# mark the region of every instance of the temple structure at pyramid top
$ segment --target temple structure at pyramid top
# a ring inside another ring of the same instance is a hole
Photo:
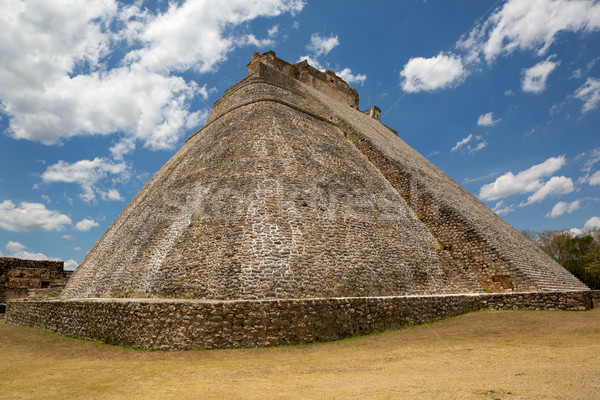
[[[578,280],[403,141],[379,120],[379,109],[375,107],[362,114],[358,109],[358,93],[332,71],[320,72],[304,61],[292,65],[276,57],[275,52],[256,53],[248,65],[249,75],[231,88],[217,101],[204,127],[190,137],[177,154],[151,179],[88,254],[71,279],[63,295],[67,298],[133,296],[172,298],[227,299],[305,298],[335,296],[380,296],[418,294],[560,290],[585,288]]]
[[[276,57],[275,52],[256,53],[248,65],[248,76],[230,88],[216,102],[206,122],[146,184],[86,256],[69,281],[59,301],[11,302],[6,321],[48,329],[64,334],[98,340],[108,337],[112,343],[167,349],[253,346],[328,340],[414,323],[425,322],[482,308],[545,308],[583,310],[592,306],[588,288],[457,183],[399,138],[398,133],[381,122],[379,107],[360,112],[358,93],[332,71],[321,72],[304,61],[292,65]]]

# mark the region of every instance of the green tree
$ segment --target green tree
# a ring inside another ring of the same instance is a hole
[[[583,236],[574,236],[571,232],[565,231],[546,231],[539,233],[527,230],[522,232],[526,237],[535,243],[550,256],[563,266],[584,283],[592,289],[600,289],[600,230],[595,230],[589,231]]]

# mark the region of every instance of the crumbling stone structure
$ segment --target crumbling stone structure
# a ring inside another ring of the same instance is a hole
[[[35,290],[46,290],[52,288],[63,288],[71,275],[71,271],[64,271],[64,261],[36,260],[31,260],[8,257],[0,257],[0,313],[5,313],[6,300],[26,298]]]
[[[360,113],[358,93],[332,71],[320,72],[304,62],[291,65],[270,52],[254,54],[248,66],[249,75],[227,91],[216,103],[204,127],[190,137],[173,158],[148,182],[87,255],[64,290],[62,303],[15,303],[9,310],[9,321],[38,326],[76,336],[94,338],[94,332],[107,332],[103,323],[83,318],[61,327],[41,315],[42,309],[86,309],[111,310],[114,321],[142,321],[156,332],[166,323],[153,311],[160,307],[176,313],[168,319],[169,332],[188,332],[183,335],[197,335],[187,328],[207,321],[218,325],[221,333],[202,331],[202,340],[181,339],[176,348],[228,346],[302,342],[342,337],[358,331],[344,328],[334,336],[322,334],[328,323],[349,307],[374,320],[367,332],[412,321],[432,320],[482,306],[479,300],[490,294],[499,294],[510,307],[528,307],[536,301],[547,308],[585,309],[591,307],[591,295],[587,287],[397,136],[396,132],[381,123],[379,107]],[[296,340],[294,334],[273,342],[259,338],[237,341],[229,337],[221,343],[205,335],[236,335],[235,323],[254,331],[262,324],[274,324],[264,329],[289,329],[299,317],[315,331]],[[410,313],[406,306],[382,318],[382,305],[411,303],[428,316],[424,318],[400,318],[397,313]],[[133,342],[125,332],[127,322],[110,324],[118,343]],[[404,300],[407,296],[434,296],[436,307],[425,312],[429,300]],[[444,307],[458,298],[476,306]],[[147,347],[171,346],[148,340],[135,342]],[[109,307],[111,300],[84,300],[88,298],[126,298]],[[257,315],[254,319],[237,318],[248,311]],[[317,301],[320,312],[306,311]]]

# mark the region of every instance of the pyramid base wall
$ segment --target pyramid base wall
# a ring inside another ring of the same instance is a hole
[[[592,295],[590,291],[571,292],[546,292],[377,297],[331,298],[314,299],[214,301],[158,299],[85,299],[9,302],[6,318],[7,323],[39,328],[67,336],[120,345],[126,345],[164,350],[203,348],[221,348],[267,346],[327,341],[404,326],[431,322],[472,311],[484,309],[519,309],[586,310],[592,308]]]

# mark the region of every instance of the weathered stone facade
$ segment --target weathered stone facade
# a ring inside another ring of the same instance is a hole
[[[534,307],[584,309],[591,307],[589,289],[449,177],[401,140],[393,129],[382,124],[378,107],[360,113],[358,93],[331,71],[323,73],[303,62],[292,65],[270,53],[255,53],[248,67],[249,75],[233,86],[216,102],[206,123],[148,182],[85,257],[62,294],[65,301],[11,303],[8,321],[40,327],[64,334],[146,347],[171,348],[248,346],[328,340],[410,323],[425,322],[479,308]]]
[[[0,313],[4,313],[6,301],[13,299],[25,298],[29,296],[33,290],[48,290],[51,286],[63,288],[70,276],[71,271],[64,271],[64,262],[60,261],[40,260],[30,260],[8,257],[0,257]]]
[[[220,301],[157,299],[87,299],[35,302],[11,302],[7,318],[7,322],[45,329],[64,335],[93,340],[99,340],[118,345],[128,345],[165,350],[173,349],[248,347],[306,343],[316,341],[327,341],[409,325],[425,323],[481,309],[519,309],[584,310],[591,307],[591,292],[550,292],[413,296],[391,297],[326,298],[294,300],[254,300]]]
[[[593,308],[599,308],[600,306],[600,290],[593,290],[592,293],[592,298]]]
[[[214,299],[310,298],[328,296],[391,296],[417,294],[557,290],[586,290],[585,286],[460,186],[406,144],[376,119],[357,110],[358,94],[332,73],[322,73],[302,62],[292,66],[271,53],[255,54],[249,66],[249,76],[232,87],[217,101],[204,127],[190,138],[179,152],[151,179],[88,254],[63,293],[65,297],[152,297]]]

